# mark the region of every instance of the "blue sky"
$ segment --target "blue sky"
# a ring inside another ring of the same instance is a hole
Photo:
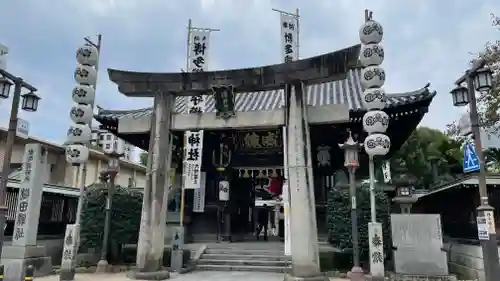
[[[185,66],[187,22],[191,17],[195,26],[222,29],[211,36],[210,69],[249,67],[281,62],[279,14],[270,10],[274,8],[290,11],[300,8],[301,17],[301,57],[314,56],[358,43],[358,30],[364,19],[364,8],[372,9],[375,19],[383,25],[385,33],[384,42],[386,57],[383,66],[387,73],[386,91],[391,92],[409,91],[424,86],[428,81],[438,93],[422,125],[443,129],[458,116],[461,110],[453,108],[449,92],[456,78],[460,76],[468,65],[472,52],[480,51],[487,40],[498,39],[500,34],[491,25],[490,13],[500,13],[500,2],[496,0],[426,0],[412,1],[390,0],[367,1],[347,0],[291,0],[285,1],[255,0],[51,0],[2,1],[0,12],[0,43],[9,46],[8,70],[37,87],[42,98],[38,113],[22,112],[20,117],[31,122],[30,134],[62,143],[70,121],[68,112],[71,105],[71,91],[75,84],[73,78],[76,48],[84,43],[83,37],[103,33],[103,39],[97,95],[97,104],[105,108],[124,109],[150,106],[153,102],[148,99],[133,99],[122,96],[108,79],[106,69],[113,68],[141,71],[174,72]],[[7,126],[10,100],[0,102],[0,126]]]

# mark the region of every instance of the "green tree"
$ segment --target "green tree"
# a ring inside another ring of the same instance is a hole
[[[328,241],[331,245],[341,250],[349,256],[345,259],[348,263],[352,263],[352,241],[350,205],[351,201],[349,193],[349,186],[346,184],[330,189],[328,194],[327,209]],[[371,220],[370,201],[370,194],[369,187],[366,183],[360,187],[358,183],[357,192],[357,197],[358,221],[360,253],[361,261],[368,261],[368,251],[369,247],[368,238],[368,224]],[[389,255],[391,246],[390,231],[390,201],[386,193],[378,189],[376,195],[377,221],[382,223],[382,227],[384,236],[384,252]],[[353,264],[349,264],[349,269]]]
[[[472,62],[479,58],[485,59],[487,65],[493,72],[492,90],[485,92],[481,92],[477,100],[481,127],[486,128],[492,133],[496,134],[500,134],[500,114],[499,110],[500,104],[500,40],[497,40],[486,42],[483,52],[476,53],[474,58],[470,61]],[[455,122],[448,125],[448,133],[454,136],[458,135],[457,123]],[[491,14],[492,20],[492,26],[500,32],[500,17]]]
[[[140,164],[145,165],[143,166],[147,166],[148,160],[148,154],[147,152],[143,152],[141,153],[140,154]]]
[[[133,244],[137,243],[139,230],[142,206],[142,193],[118,186],[117,185],[113,198],[111,225],[109,241],[109,260],[115,262],[121,259],[121,246],[124,244]],[[96,249],[101,248],[105,217],[106,193],[106,189],[102,188],[102,185],[95,185],[87,189],[82,215],[81,243],[81,247],[85,249],[91,248]]]
[[[393,155],[390,160],[391,166],[391,171],[395,177],[403,175],[417,183],[418,188],[429,188],[434,184],[452,179],[454,175],[461,172],[461,162],[462,156],[460,143],[449,137],[444,132],[426,127],[418,127],[410,136],[400,149],[400,150]]]

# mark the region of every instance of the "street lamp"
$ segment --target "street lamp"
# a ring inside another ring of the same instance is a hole
[[[339,147],[344,150],[344,166],[348,168],[349,176],[349,191],[351,202],[351,217],[353,254],[353,267],[349,273],[350,280],[364,280],[364,270],[360,267],[359,248],[359,243],[358,224],[356,200],[356,191],[355,174],[356,170],[359,166],[359,154],[360,144],[353,140],[351,131],[349,133],[349,137],[343,144],[339,144]]]
[[[102,172],[106,177],[109,181],[109,185],[107,186],[106,209],[105,207],[106,212],[103,236],[101,251],[101,256],[96,269],[96,273],[103,273],[107,272],[108,264],[107,258],[108,244],[110,232],[111,225],[112,209],[112,202],[115,189],[115,181],[116,177],[119,172],[120,161],[119,158],[124,155],[124,147],[122,141],[117,139],[113,141],[112,145],[108,146],[105,146],[104,153],[109,157],[108,161],[108,165],[106,170]]]
[[[12,153],[15,141],[18,122],[19,105],[21,100],[21,92],[23,88],[28,90],[34,94],[37,90],[35,87],[23,81],[23,79],[15,76],[5,70],[0,69],[0,98],[8,98],[9,96],[11,85],[15,86],[12,102],[7,136],[6,145],[3,157],[3,163],[0,181],[0,228],[5,230],[6,222],[6,215],[8,208],[6,205],[6,200],[8,177],[10,172],[10,168]],[[0,255],[1,255],[4,239],[3,233],[0,237]],[[23,96],[23,105],[26,99]],[[37,105],[40,98],[37,96]],[[35,109],[30,111],[34,111],[38,108],[33,108]],[[22,109],[26,109],[23,106]]]
[[[29,93],[22,95],[22,103],[21,108],[26,111],[30,112],[34,112],[37,111],[38,105],[38,101],[41,99],[37,95],[32,92],[29,92]]]
[[[494,208],[489,204],[486,181],[485,161],[482,147],[480,130],[479,117],[477,110],[475,91],[487,91],[491,89],[492,85],[492,71],[484,66],[486,63],[484,59],[480,59],[474,63],[471,69],[468,69],[463,76],[458,79],[455,83],[458,87],[454,88],[451,92],[455,106],[463,106],[469,104],[469,111],[470,121],[475,147],[475,151],[479,160],[479,187],[480,205],[477,209],[477,217],[487,221],[489,234],[487,239],[480,239],[482,249],[485,275],[485,281],[496,281],[500,275],[500,269],[494,215]],[[459,87],[465,81],[466,87]],[[456,100],[463,101],[457,103]]]

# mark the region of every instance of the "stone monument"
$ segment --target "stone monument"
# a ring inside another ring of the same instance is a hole
[[[36,143],[30,143],[25,146],[25,151],[23,161],[23,177],[21,181],[18,196],[16,216],[11,246],[5,246],[2,251],[1,262],[5,267],[5,281],[14,281],[23,280],[24,274],[26,269],[29,265],[33,265],[35,272],[35,276],[42,276],[50,274],[52,267],[51,258],[46,255],[46,251],[44,246],[37,245],[37,232],[38,228],[40,207],[42,198],[43,188],[42,175],[44,168],[43,150],[40,144]]]
[[[426,278],[430,280],[451,280],[448,274],[448,269],[446,253],[443,250],[443,241],[441,227],[440,214],[391,214],[391,223],[394,254],[394,269],[395,273],[394,280],[414,280],[410,278]]]

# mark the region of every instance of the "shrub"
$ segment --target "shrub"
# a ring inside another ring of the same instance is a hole
[[[330,244],[345,253],[349,254],[352,267],[352,239],[351,216],[349,189],[347,184],[340,187],[332,188],[329,192],[327,206],[328,239]],[[360,261],[368,261],[369,252],[368,235],[368,224],[371,220],[370,203],[370,193],[368,184],[360,186],[357,184],[357,197],[358,223],[359,237]],[[376,199],[377,221],[382,223],[384,238],[384,251],[387,256],[391,248],[390,231],[390,201],[387,195],[382,191],[376,191]]]
[[[117,186],[113,196],[112,210],[108,253],[108,261],[122,261],[121,252],[122,245],[127,244],[136,244],[138,239],[142,207],[142,193]],[[105,209],[106,203],[106,194],[107,190],[98,185],[94,185],[87,189],[81,220],[81,249],[87,249],[91,248],[99,250],[102,246],[102,240],[106,213]]]

